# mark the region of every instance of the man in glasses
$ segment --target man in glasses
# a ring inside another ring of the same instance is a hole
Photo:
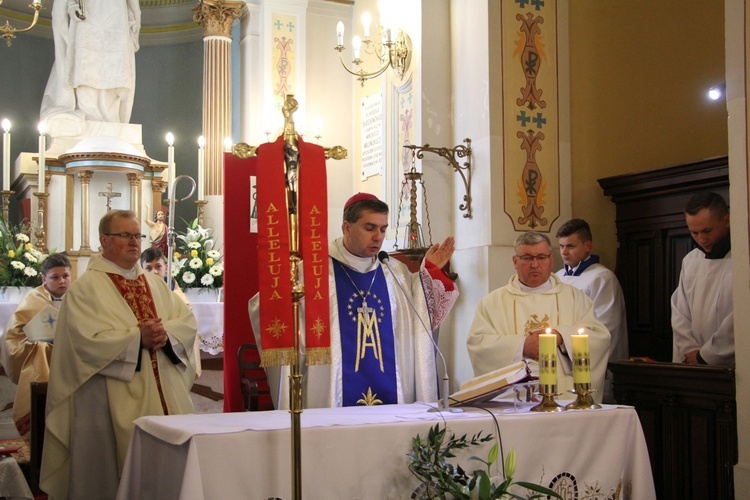
[[[197,326],[192,312],[158,275],[144,272],[138,264],[143,237],[140,224],[132,211],[111,210],[101,220],[99,226],[101,256],[92,256],[86,272],[72,284],[60,310],[51,365],[47,404],[46,432],[41,475],[41,488],[55,498],[114,498],[133,428],[133,421],[141,416],[191,413],[194,409],[189,393],[195,376],[194,343]]]
[[[553,260],[551,242],[545,234],[528,231],[517,238],[514,245],[515,254],[513,260],[516,272],[510,279],[508,285],[493,291],[479,302],[467,339],[467,345],[475,376],[487,373],[523,359],[528,360],[536,373],[539,356],[539,336],[547,329],[557,337],[557,388],[560,393],[573,388],[572,363],[572,335],[582,328],[589,338],[592,387],[597,390],[592,397],[601,403],[610,339],[609,331],[595,318],[592,302],[584,293],[572,286],[562,283],[559,277],[552,273]]]

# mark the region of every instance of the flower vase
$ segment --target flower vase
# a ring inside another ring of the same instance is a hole
[[[24,287],[14,286],[0,286],[0,302],[11,303],[17,303],[21,301],[34,287],[23,286]]]
[[[223,289],[219,288],[215,289],[209,288],[188,288],[183,290],[186,296],[191,303],[196,302],[220,302],[222,297],[221,293]]]

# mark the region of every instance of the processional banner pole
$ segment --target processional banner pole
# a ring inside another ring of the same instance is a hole
[[[302,402],[301,350],[300,305],[301,301],[304,296],[304,287],[299,278],[299,265],[301,260],[299,250],[298,199],[299,175],[299,147],[292,115],[298,109],[298,104],[292,95],[287,95],[282,110],[285,119],[283,135],[284,145],[284,158],[289,226],[289,242],[292,288],[293,323],[294,339],[294,356],[290,372],[289,399],[292,433],[292,460],[293,464],[292,485],[293,499],[301,500],[302,496],[301,477],[301,424]]]
[[[315,317],[315,335],[308,335],[305,344],[307,364],[329,364],[331,360],[327,317],[329,313],[327,287],[321,288],[321,279],[313,280],[313,276],[327,268],[327,245],[310,243],[328,236],[320,219],[327,217],[325,213],[326,200],[316,189],[325,189],[325,166],[322,159],[346,159],[347,150],[339,146],[324,149],[319,154],[297,137],[292,115],[299,107],[293,95],[286,95],[282,111],[284,118],[283,136],[266,146],[254,147],[243,144],[235,145],[232,150],[245,156],[256,155],[268,164],[258,164],[258,206],[259,222],[258,257],[265,264],[259,265],[261,338],[262,342],[261,362],[263,367],[289,365],[289,410],[291,418],[292,470],[292,493],[295,500],[302,499],[301,448],[301,415],[303,407],[302,367],[302,331],[301,302],[306,292],[300,276],[303,252],[306,266],[311,266],[311,272],[305,271],[312,302],[307,304],[306,313]],[[300,202],[300,148],[306,154],[302,185],[305,192]],[[289,250],[289,267],[278,260],[280,248]],[[282,270],[290,276],[289,288],[281,284],[278,277]],[[274,165],[280,166],[283,157],[283,185],[280,171],[274,170]],[[275,213],[286,214],[286,220],[281,221],[276,218]],[[318,186],[314,181],[317,177],[316,172],[323,173]],[[276,209],[282,202],[286,205],[286,212]],[[305,241],[300,242],[301,230],[306,230]]]

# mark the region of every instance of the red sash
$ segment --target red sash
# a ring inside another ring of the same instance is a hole
[[[136,280],[130,280],[119,275],[111,273],[107,274],[134,314],[139,324],[148,319],[154,319],[158,318],[154,301],[152,296],[144,274],[141,274]],[[157,359],[157,355],[155,349],[149,349],[149,355],[164,415],[169,415],[169,413],[161,384]]]
[[[290,238],[284,158],[284,142],[281,136],[276,142],[261,145],[258,150],[257,200],[259,224],[258,241],[258,269],[260,300],[260,328],[263,366],[291,365],[294,360],[294,337],[289,244]],[[319,146],[305,143],[300,139],[298,219],[298,228],[300,240],[300,253],[303,259],[305,294],[305,311],[307,364],[330,364],[330,313],[328,305],[327,190],[324,150]]]

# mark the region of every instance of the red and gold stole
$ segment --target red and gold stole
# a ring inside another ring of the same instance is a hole
[[[257,200],[259,224],[258,241],[258,257],[260,304],[260,328],[263,366],[290,365],[294,360],[294,335],[289,244],[290,236],[287,199],[283,136],[274,142],[261,145],[258,150]],[[307,364],[327,364],[331,363],[330,346],[330,313],[328,305],[327,184],[325,166],[325,154],[322,147],[299,140],[299,158],[298,229],[300,240],[300,253],[303,260],[305,295],[305,337]]]
[[[154,301],[149,287],[146,280],[146,276],[142,274],[136,280],[130,280],[117,274],[107,273],[107,274],[134,314],[139,324],[148,319],[153,319],[158,318]],[[160,380],[156,351],[153,349],[149,349],[149,353],[151,364],[159,394],[161,404],[165,415],[169,414]]]

